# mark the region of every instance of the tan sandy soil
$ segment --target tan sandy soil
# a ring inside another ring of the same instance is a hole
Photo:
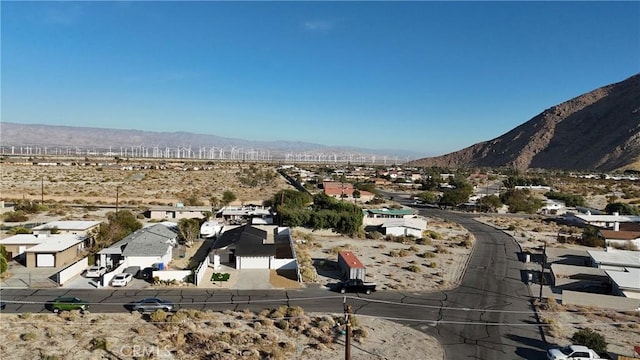
[[[249,187],[240,183],[237,176],[239,172],[249,168],[249,164],[227,163],[208,170],[195,170],[189,171],[176,169],[156,170],[124,170],[103,168],[92,166],[33,166],[2,164],[0,168],[0,195],[2,199],[23,199],[68,202],[116,205],[116,192],[120,204],[140,205],[167,205],[174,204],[194,195],[205,205],[209,205],[211,197],[215,196],[221,199],[224,191],[231,190],[237,197],[237,204],[260,203],[282,189],[293,188],[278,174],[269,186]],[[264,167],[256,165],[260,169],[276,170],[272,167]]]
[[[307,252],[314,261],[317,277],[315,283],[323,285],[334,283],[342,277],[337,264],[338,250],[348,250],[354,253],[366,268],[366,280],[376,282],[379,290],[408,290],[425,291],[449,288],[459,281],[472,249],[473,238],[467,230],[457,224],[444,221],[438,218],[427,218],[427,228],[440,235],[442,239],[429,239],[425,245],[409,239],[402,243],[387,240],[357,239],[341,236],[330,231],[312,231],[302,228],[293,229],[295,240],[305,239],[306,243],[298,245],[301,250]],[[467,239],[466,245],[460,245]]]
[[[64,312],[59,315],[45,314],[0,314],[0,350],[3,359],[114,359],[150,358],[167,359],[195,359],[199,358],[218,359],[338,359],[344,357],[344,335],[339,331],[345,327],[338,324],[343,318],[343,314],[306,314],[294,308],[294,313],[265,311],[258,314],[247,312],[216,312],[182,311],[173,319],[169,318],[168,322],[151,323],[146,316],[138,314],[81,314],[77,312]],[[381,359],[412,360],[416,358],[428,360],[443,359],[443,353],[438,344],[431,338],[413,329],[391,322],[374,318],[357,316],[354,321],[351,355],[353,359]],[[281,320],[281,315],[294,316],[286,320]],[[285,330],[281,329],[283,322],[287,322]]]

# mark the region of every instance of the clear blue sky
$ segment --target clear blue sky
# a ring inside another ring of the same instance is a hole
[[[161,131],[183,131],[253,140],[286,140],[381,149],[406,149],[430,156],[451,152],[501,135],[553,105],[640,72],[640,2],[164,2],[1,2],[1,59],[2,121],[29,124],[47,124]]]

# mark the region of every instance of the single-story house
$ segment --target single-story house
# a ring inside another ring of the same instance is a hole
[[[32,231],[34,234],[45,233],[51,233],[54,229],[56,234],[71,234],[83,236],[92,236],[98,232],[101,222],[99,221],[66,221],[63,220],[59,221],[53,221],[33,228]]]
[[[383,208],[379,209],[363,209],[363,226],[380,226],[386,221],[391,219],[395,219],[414,218],[414,210],[410,209],[396,209]]]
[[[0,245],[3,245],[8,254],[8,258],[12,259],[22,255],[26,260],[26,266],[30,268],[39,267],[58,267],[70,263],[77,257],[84,247],[86,236],[82,236],[70,234],[52,234],[48,233],[30,234],[19,234],[0,240]]]
[[[208,212],[211,213],[213,209],[209,206],[186,206],[179,205],[175,206],[164,206],[152,207],[148,209],[145,215],[146,216],[151,219],[175,219],[177,220],[185,218],[200,218],[204,217],[204,214]]]
[[[381,233],[385,235],[404,236],[412,236],[416,238],[422,238],[422,233],[427,227],[427,221],[417,217],[412,218],[392,219],[385,220],[380,226]]]
[[[603,239],[604,239],[606,247],[616,247],[631,248],[635,247],[636,249],[640,250],[640,231],[627,231],[621,230],[617,231],[611,230],[600,230],[597,235]]]
[[[348,183],[329,181],[323,181],[323,190],[325,194],[331,197],[339,199],[343,199],[348,201],[357,202],[355,201],[366,202],[372,200],[374,197],[376,195],[368,191],[363,190],[359,190],[359,197],[355,198],[353,195],[355,190],[352,184]]]
[[[65,252],[56,262],[54,257],[54,265],[46,265],[49,266],[58,266],[63,263],[66,263],[66,259],[72,254],[75,259],[77,252],[66,249],[59,249],[63,245],[74,243],[68,247],[76,245],[80,251],[85,247],[86,236],[75,235],[71,234],[50,234],[48,231],[36,234],[19,234],[0,240],[0,245],[3,245],[8,254],[8,259],[13,259],[19,256],[27,257],[27,251],[33,248],[48,242],[59,244],[56,246],[51,245],[38,248],[47,250],[49,255],[61,251]],[[40,263],[50,263],[51,256],[42,256]],[[27,262],[27,267],[36,267],[36,261]],[[58,250],[51,252],[50,249],[58,249]]]
[[[26,250],[26,268],[47,267],[60,267],[74,262],[81,254],[84,247],[84,238],[73,235],[66,234],[58,236],[51,235],[47,240]]]
[[[640,252],[636,251],[632,251],[612,249],[606,251],[588,250],[587,252],[591,259],[592,267],[601,268],[607,270],[626,271],[631,268],[640,269]]]
[[[640,299],[640,269],[631,268],[626,271],[606,271],[606,274],[610,277],[612,285],[612,292],[616,295],[618,295],[631,298]]]
[[[218,268],[222,262],[237,269],[297,269],[297,259],[291,233],[289,228],[283,227],[246,224],[224,231],[213,244],[210,254],[210,260],[214,268]]]
[[[173,231],[168,227],[162,224],[156,224],[151,226],[137,230],[123,239],[98,252],[99,264],[108,267],[116,267],[126,262],[126,266],[138,266],[143,269],[150,267],[155,264],[162,264],[165,266],[171,261],[173,253],[173,249],[177,244],[177,233]]]
[[[577,223],[584,226],[589,225],[605,229],[611,229],[615,231],[620,230],[621,223],[640,223],[640,216],[621,215],[617,213],[609,214],[592,215],[589,211],[585,214],[579,214],[569,213],[565,214],[565,220]]]
[[[273,214],[270,207],[266,207],[251,205],[247,206],[225,206],[216,213],[216,218],[221,218],[228,223],[244,224],[246,223],[260,225],[269,225],[273,224]]]

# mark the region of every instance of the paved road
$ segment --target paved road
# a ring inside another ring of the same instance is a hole
[[[509,236],[488,226],[479,223],[464,215],[423,208],[425,213],[442,217],[458,222],[473,232],[477,240],[471,259],[460,286],[454,290],[428,293],[414,292],[379,291],[369,296],[350,295],[347,299],[356,314],[388,317],[436,337],[444,347],[447,359],[544,359],[545,344],[542,340],[534,313],[531,307],[528,289],[521,280],[522,263],[517,260],[518,246]],[[3,300],[29,301],[33,303],[16,304],[10,303],[5,311],[18,312],[47,312],[43,304],[62,294],[74,295],[89,301],[93,312],[125,312],[125,304],[144,297],[157,296],[171,300],[185,308],[221,310],[260,310],[266,307],[276,307],[280,305],[302,306],[308,311],[334,313],[342,313],[344,296],[330,292],[325,289],[312,287],[300,290],[244,290],[150,289],[3,289],[0,294]],[[422,358],[421,354],[416,354],[416,359]]]
[[[422,214],[436,215],[461,224],[474,234],[477,241],[471,258],[460,286],[442,294],[446,296],[442,306],[455,309],[443,309],[440,313],[441,324],[425,331],[435,336],[445,348],[448,359],[544,359],[546,346],[542,338],[532,306],[529,289],[523,282],[523,263],[518,260],[519,247],[511,237],[491,227],[475,221],[468,215],[425,209]],[[468,311],[458,309],[468,307]],[[485,325],[489,323],[502,325]]]

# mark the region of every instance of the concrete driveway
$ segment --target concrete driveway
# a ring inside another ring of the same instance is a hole
[[[273,288],[270,282],[270,269],[248,269],[244,270],[238,271],[236,275],[238,278],[234,288],[242,290],[271,289]]]

